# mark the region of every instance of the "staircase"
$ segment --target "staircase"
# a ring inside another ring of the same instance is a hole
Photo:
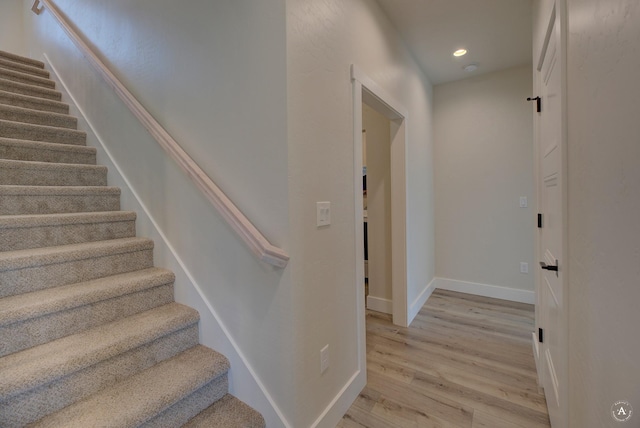
[[[153,265],[153,241],[135,236],[135,213],[120,211],[120,189],[107,185],[107,168],[96,164],[96,149],[86,146],[86,133],[77,130],[77,118],[71,117],[43,63],[0,51],[0,427],[188,427],[265,427],[263,416],[228,393],[229,362],[224,356],[198,343],[198,312],[173,301],[173,273]]]

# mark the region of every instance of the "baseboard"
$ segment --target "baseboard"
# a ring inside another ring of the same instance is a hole
[[[466,293],[511,301],[531,304],[535,304],[535,293],[531,291],[486,284],[463,281],[444,278],[435,278],[435,288]]]
[[[357,398],[366,385],[366,374],[359,369],[349,380],[326,408],[324,412],[317,418],[311,426],[311,428],[332,428],[336,426],[353,403]]]
[[[393,314],[393,309],[392,300],[377,297],[370,295],[367,298],[367,309],[375,311],[389,314]]]
[[[215,349],[227,357],[233,368],[229,373],[229,384],[230,392],[260,412],[265,419],[268,427],[292,427],[267,390],[251,366],[241,350],[189,271],[125,175],[114,159],[106,145],[67,86],[45,53],[44,60],[47,68],[51,73],[51,78],[59,84],[55,88],[63,94],[63,101],[70,105],[70,114],[78,117],[78,128],[87,132],[87,145],[97,148],[99,162],[108,167],[110,184],[121,188],[121,199],[130,205],[124,208],[137,212],[136,229],[145,229],[145,235],[154,241],[154,259],[157,252],[162,252],[163,267],[172,270],[176,276],[175,287],[176,301],[192,307],[200,313],[200,343]]]
[[[430,296],[435,289],[436,278],[433,278],[431,282],[420,292],[417,298],[413,301],[409,307],[408,316],[408,325],[410,325],[413,320],[427,301]]]

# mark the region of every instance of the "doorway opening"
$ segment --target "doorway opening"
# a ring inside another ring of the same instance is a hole
[[[391,174],[390,161],[391,137],[390,120],[365,103],[362,104],[363,118],[362,158],[363,164],[363,206],[365,277],[365,303],[367,309],[392,315],[392,266],[391,235]]]
[[[366,368],[365,318],[366,320],[364,285],[365,281],[364,268],[364,233],[363,220],[364,216],[363,179],[363,104],[388,120],[389,138],[389,172],[390,182],[389,186],[390,232],[390,259],[391,300],[390,307],[394,324],[407,327],[408,323],[407,278],[407,248],[406,225],[407,212],[406,183],[406,158],[407,148],[406,130],[408,115],[407,110],[390,96],[375,82],[354,65],[351,66],[351,76],[353,84],[354,128],[354,177],[355,231],[355,255],[356,267],[355,284],[357,306],[356,310],[358,327],[358,353],[361,369]]]

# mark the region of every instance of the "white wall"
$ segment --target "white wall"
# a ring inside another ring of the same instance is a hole
[[[25,51],[25,42],[23,26],[22,11],[22,0],[0,0],[0,49],[9,52],[20,55],[24,55]]]
[[[150,0],[58,0],[54,1],[131,91],[272,242],[288,250],[288,228],[286,96],[286,31],[284,1],[245,0],[212,2],[201,0],[184,3]],[[137,225],[139,235],[156,238],[156,264],[177,269],[176,299],[198,308],[202,314],[201,333],[203,342],[227,354],[231,359],[232,390],[263,413],[272,427],[283,423],[255,384],[242,379],[253,370],[285,417],[295,410],[296,380],[291,371],[296,355],[290,272],[263,266],[250,252],[173,162],[169,159],[92,70],[47,12],[38,17],[29,11],[33,1],[24,0],[23,7],[31,57],[41,58],[46,53],[111,155],[115,166],[109,170],[109,182],[120,185],[130,184],[133,192],[124,192],[123,209],[146,207],[149,218],[141,212]],[[230,335],[228,340],[221,336],[207,304],[213,309]],[[226,351],[234,341],[241,354]],[[112,164],[102,150],[99,163]],[[182,261],[182,266],[171,254],[171,247]],[[199,298],[198,287],[207,300]]]
[[[359,369],[356,293],[362,292],[362,284],[356,284],[355,241],[356,229],[363,226],[355,221],[355,195],[362,190],[354,187],[354,109],[350,65],[354,64],[408,110],[407,184],[408,204],[408,301],[414,301],[434,277],[433,199],[431,119],[431,86],[374,0],[287,0],[287,62],[289,165],[292,272],[298,353],[294,371],[299,385],[295,426],[305,427],[321,420],[320,426],[334,427],[344,405],[348,406],[364,384],[365,373]],[[332,225],[322,228],[316,228],[316,201],[330,201]],[[326,344],[330,346],[331,366],[324,376],[320,374],[319,350]],[[328,411],[324,420],[322,412],[326,407]]]
[[[366,131],[367,145],[367,194],[368,216],[368,275],[369,292],[367,308],[392,314],[391,300],[392,302],[391,247],[391,164],[390,160],[391,128],[389,119],[363,103],[363,127]]]
[[[436,266],[437,286],[488,295],[533,303],[534,271],[535,194],[533,176],[533,139],[532,104],[526,101],[532,90],[532,73],[530,64],[434,87],[434,99],[436,219]],[[528,198],[528,208],[519,208],[519,199],[522,195]],[[520,273],[520,262],[528,262],[529,274]]]
[[[640,343],[638,339],[640,288],[640,228],[637,221],[640,208],[640,123],[638,112],[640,89],[637,71],[640,67],[640,4],[635,0],[568,0],[568,186],[570,331],[569,336],[570,414],[571,428],[588,427],[639,426],[640,422]],[[634,414],[627,424],[614,422],[610,413],[613,402],[626,399],[633,406]]]

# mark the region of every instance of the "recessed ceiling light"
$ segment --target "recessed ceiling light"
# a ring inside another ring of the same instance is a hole
[[[466,49],[457,49],[453,54],[454,56],[459,57],[464,55],[468,52],[467,51]]]

